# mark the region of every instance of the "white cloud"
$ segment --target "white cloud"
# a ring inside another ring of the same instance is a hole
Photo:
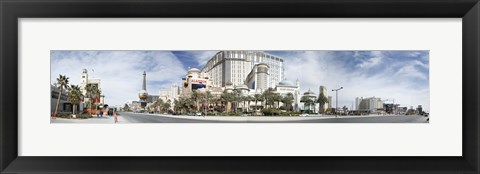
[[[380,73],[374,74],[368,74],[366,70],[358,69],[352,71],[351,67],[345,65],[345,62],[335,61],[337,58],[325,51],[306,51],[304,52],[296,52],[296,54],[291,54],[291,58],[285,59],[285,72],[286,78],[293,80],[298,78],[301,83],[301,89],[303,93],[309,89],[318,94],[320,85],[326,86],[329,91],[329,95],[335,100],[335,93],[330,90],[339,87],[345,87],[339,93],[339,107],[344,106],[351,107],[356,97],[379,97],[383,100],[388,99],[395,99],[395,103],[399,103],[403,106],[416,106],[420,104],[427,110],[429,110],[429,86],[417,86],[408,79],[414,76],[427,81],[426,75],[417,70],[415,66],[427,67],[429,66],[419,61],[413,61],[404,65],[398,64],[400,68],[396,74],[386,69]],[[381,64],[384,57],[379,52],[371,53],[375,56],[360,64],[362,68],[371,67]],[[393,64],[396,62],[387,62]],[[357,68],[358,65],[352,66]]]
[[[357,65],[357,67],[362,68],[370,68],[380,64],[380,63],[382,59],[379,57],[373,57],[371,58],[370,58],[363,62]]]
[[[101,79],[101,87],[106,99],[106,103],[113,105],[121,105],[129,100],[137,100],[138,93],[141,89],[142,83],[142,75],[144,70],[147,71],[147,91],[151,94],[158,94],[160,88],[165,87],[173,83],[177,83],[186,71],[183,67],[182,63],[170,52],[158,51],[153,52],[137,51],[104,51],[100,52],[94,51],[89,52],[64,54],[60,53],[58,57],[64,57],[60,59],[52,59],[51,70],[51,83],[55,83],[55,79],[60,74],[68,76],[71,84],[80,84],[81,80],[81,73],[84,68],[89,71],[89,77]]]
[[[201,67],[203,67],[208,61],[209,60],[217,53],[219,52],[217,51],[189,51],[188,53],[198,62],[198,66]]]
[[[395,74],[395,76],[399,76],[409,78],[418,78],[422,80],[428,80],[428,74],[425,74],[420,71],[417,67],[417,66],[419,67],[428,69],[428,65],[421,62],[421,61],[416,60],[411,62],[410,62],[405,65],[398,70]]]

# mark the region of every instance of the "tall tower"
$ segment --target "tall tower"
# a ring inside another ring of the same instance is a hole
[[[261,90],[259,91],[263,91],[267,89],[268,89],[269,85],[269,76],[270,74],[268,73],[270,66],[264,63],[258,63],[255,68],[257,68],[256,71],[257,80],[256,78],[256,84],[255,88]]]
[[[143,77],[143,81],[142,90],[145,90],[146,92],[146,73],[144,70]]]
[[[143,108],[145,108],[148,96],[148,94],[146,88],[146,73],[144,70],[143,77],[142,90],[140,91],[139,96],[140,101],[142,109]]]
[[[82,94],[85,95],[86,95],[86,86],[88,83],[88,74],[87,69],[83,69],[81,75],[81,83],[80,85]]]

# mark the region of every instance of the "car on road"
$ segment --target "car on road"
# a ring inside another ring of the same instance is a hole
[[[300,116],[307,117],[305,116],[309,116],[309,114],[301,114]]]
[[[196,115],[197,116],[202,116],[202,113],[201,112],[197,112]]]
[[[113,108],[109,108],[107,112],[108,115],[111,116],[113,115],[114,109]]]

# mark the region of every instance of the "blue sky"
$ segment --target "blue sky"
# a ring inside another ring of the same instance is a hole
[[[269,53],[284,58],[285,62],[285,74],[287,79],[292,81],[299,79],[301,83],[302,93],[310,89],[318,94],[318,87],[324,84],[329,90],[341,86],[345,88],[339,93],[339,105],[350,107],[355,97],[370,97],[374,96],[392,100],[405,106],[412,106],[423,105],[425,109],[429,111],[429,51],[265,51]],[[151,94],[158,94],[160,88],[167,87],[174,83],[179,84],[189,67],[195,67],[201,69],[205,64],[217,51],[87,51],[51,51],[51,83],[54,83],[59,74],[69,76],[71,84],[79,84],[81,70],[85,68],[89,71],[90,77],[100,78],[102,82],[102,90],[106,96],[106,102],[112,105],[121,105],[130,100],[136,100],[138,92],[141,88],[142,72],[147,70],[147,91]]]

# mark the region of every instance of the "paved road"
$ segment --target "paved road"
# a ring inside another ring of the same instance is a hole
[[[207,117],[207,118],[196,116],[185,116],[157,115],[137,113],[129,113],[121,112],[120,115],[120,123],[428,123],[427,117],[419,116],[373,116],[353,117],[323,118],[287,117],[286,118],[278,117],[274,120],[266,120],[259,117],[232,117],[232,119],[220,119],[220,117]]]

